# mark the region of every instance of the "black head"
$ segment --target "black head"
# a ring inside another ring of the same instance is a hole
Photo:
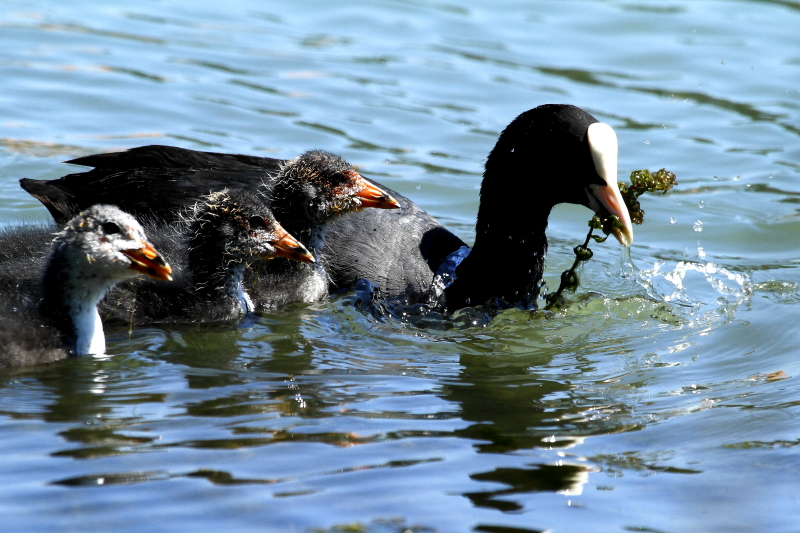
[[[286,163],[277,176],[273,190],[273,208],[287,225],[291,225],[293,221],[303,221],[308,228],[318,225],[334,215],[358,210],[365,207],[388,208],[398,208],[398,204],[391,196],[366,180],[343,158],[322,150],[311,150]]]
[[[194,208],[191,232],[190,263],[195,264],[203,260],[226,264],[233,262],[245,262],[257,259],[269,259],[279,256],[289,257],[298,261],[313,262],[313,257],[305,248],[283,229],[262,199],[248,191],[233,191],[226,189],[206,196]]]
[[[481,191],[481,211],[490,210],[488,218],[497,221],[501,215],[510,216],[513,224],[523,224],[530,216],[546,218],[553,206],[562,203],[573,203],[586,206],[601,214],[616,214],[630,230],[618,239],[628,245],[632,239],[629,216],[617,188],[617,141],[613,130],[582,109],[572,105],[550,104],[537,107],[519,115],[503,131],[487,160]],[[479,225],[484,217],[479,213]]]

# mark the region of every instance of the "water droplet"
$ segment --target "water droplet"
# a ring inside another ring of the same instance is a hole
[[[704,202],[705,201],[700,201],[698,205],[699,208],[702,209],[705,207]]]
[[[769,174],[768,178],[771,179],[773,179],[774,175],[775,174]]]
[[[421,185],[419,185],[415,188],[418,190],[422,189],[421,188]]]
[[[675,217],[671,217],[670,219],[670,223],[673,224],[674,224],[678,221],[677,220]]]
[[[698,220],[698,221],[695,222],[693,228],[695,232],[702,232],[703,230],[703,222]]]
[[[649,145],[650,143],[650,141],[648,140],[644,140],[644,144]]]
[[[751,186],[750,182],[749,184],[748,182],[746,185],[747,188],[750,188]]]
[[[702,259],[706,257],[706,254],[703,248],[704,247],[698,246],[698,256],[701,260]]]
[[[721,61],[721,65],[725,66],[726,62],[725,64],[725,61]]]
[[[733,181],[740,181],[742,178],[742,176],[740,175],[738,175],[733,178]]]
[[[511,149],[510,149],[511,154],[512,153],[516,150],[512,147]]]

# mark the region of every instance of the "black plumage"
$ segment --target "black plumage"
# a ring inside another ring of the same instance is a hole
[[[504,130],[487,160],[482,185],[474,248],[454,273],[454,283],[442,295],[434,295],[450,309],[479,304],[493,297],[527,305],[536,300],[547,247],[545,231],[550,210],[561,201],[584,205],[603,215],[612,214],[622,219],[624,228],[617,236],[624,245],[632,239],[629,217],[616,186],[616,139],[612,129],[574,105],[542,105],[520,115]],[[383,295],[421,301],[431,297],[433,277],[446,257],[463,246],[464,242],[401,194],[375,184],[396,199],[401,209],[394,211],[368,209],[331,219],[324,227],[322,242],[306,243],[321,260],[317,278],[298,278],[305,287],[318,287],[324,273],[330,291],[352,288],[362,277],[380,285]],[[255,190],[263,176],[272,176],[283,163],[273,159],[189,151],[165,147],[143,147],[119,154],[106,154],[73,161],[96,166],[92,171],[36,184],[23,180],[22,185],[50,208],[102,194],[104,201],[119,201],[135,212],[154,212],[163,210],[151,198],[169,194],[169,202],[191,201],[191,191],[211,186],[241,184],[248,190]],[[119,183],[129,179],[139,184],[159,180],[158,193],[150,194],[147,186],[137,185],[139,192],[127,189],[123,197]],[[276,217],[291,231],[295,231],[273,202]]]
[[[626,229],[616,236],[625,245],[633,239],[629,216],[617,186],[616,168],[617,146],[614,131],[581,109],[570,105],[543,105],[521,114],[505,128],[487,159],[481,187],[475,242],[469,254],[449,276],[451,283],[443,295],[437,294],[431,283],[443,260],[463,246],[463,242],[411,203],[399,196],[402,209],[400,213],[357,213],[337,221],[326,235],[327,268],[332,277],[345,286],[354,286],[359,277],[380,285],[382,295],[391,298],[411,296],[410,300],[434,300],[451,310],[482,304],[493,298],[505,300],[509,304],[528,306],[535,304],[542,276],[547,246],[545,231],[552,206],[566,202],[587,206],[604,216],[612,214],[620,218]]]

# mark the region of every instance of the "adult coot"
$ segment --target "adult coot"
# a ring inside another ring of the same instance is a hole
[[[480,194],[481,202],[477,218],[475,242],[469,254],[455,270],[455,280],[445,291],[447,307],[451,309],[482,303],[495,296],[512,303],[530,303],[538,294],[547,246],[545,231],[551,208],[560,203],[573,203],[586,206],[602,216],[613,215],[619,218],[622,227],[614,230],[614,235],[624,247],[630,245],[633,239],[631,220],[617,184],[617,139],[612,127],[599,122],[586,112],[574,106],[541,106],[519,116],[504,130],[487,159]],[[519,204],[519,199],[524,199],[526,208]],[[498,251],[506,260],[498,260]]]
[[[429,298],[435,272],[448,266],[447,257],[469,254],[449,276],[456,279],[437,300],[451,310],[484,303],[491,298],[501,298],[512,304],[530,305],[537,298],[547,247],[546,230],[549,214],[555,205],[566,202],[584,205],[603,216],[616,215],[623,225],[615,234],[620,243],[627,246],[633,239],[630,217],[617,187],[617,140],[613,129],[576,106],[552,104],[540,106],[519,115],[503,131],[487,159],[480,192],[480,205],[477,218],[475,242],[471,250],[465,249],[462,241],[405,198],[388,189],[401,205],[400,212],[364,211],[334,220],[326,234],[324,253],[327,259],[326,270],[338,287],[353,287],[361,277],[379,285],[384,297],[409,297],[411,301]]]
[[[5,231],[0,237],[0,247],[3,251],[0,264],[3,275],[0,279],[0,366],[23,366],[54,361],[73,355],[100,354],[105,351],[105,339],[97,305],[108,289],[121,280],[143,273],[155,279],[171,280],[171,268],[148,241],[142,228],[136,220],[116,207],[101,205],[89,208],[72,219],[56,237],[37,283],[24,283],[31,276],[31,268],[40,267],[41,256],[32,252],[28,241],[34,233],[23,230],[19,232]]]

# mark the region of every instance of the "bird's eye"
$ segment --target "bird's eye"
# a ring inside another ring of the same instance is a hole
[[[112,222],[106,222],[101,225],[103,230],[106,235],[117,234],[121,232],[120,227],[116,223]]]
[[[251,216],[249,219],[249,223],[252,229],[267,229],[267,225],[265,220],[261,217],[255,216]]]
[[[343,174],[344,173],[336,172],[331,176],[330,180],[333,185],[339,185],[344,183],[348,181],[348,177]]]

